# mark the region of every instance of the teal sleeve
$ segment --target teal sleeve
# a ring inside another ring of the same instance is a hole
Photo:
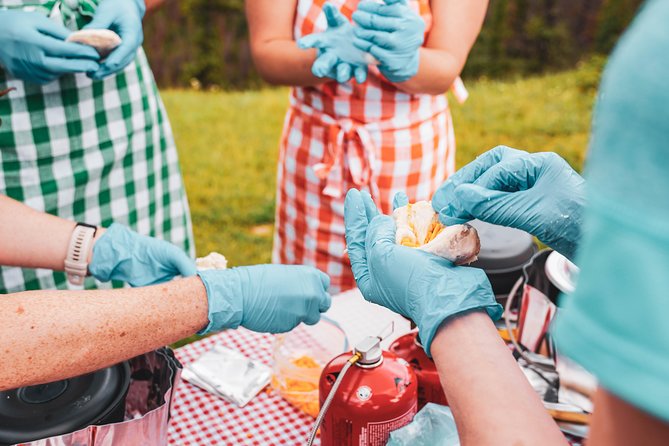
[[[620,398],[659,418],[669,420],[669,0],[652,0],[645,3],[635,20],[616,48],[604,73],[593,124],[593,134],[586,170],[588,202],[582,241],[577,258],[581,270],[575,294],[563,298],[562,308],[553,328],[558,348],[595,374],[604,388]]]

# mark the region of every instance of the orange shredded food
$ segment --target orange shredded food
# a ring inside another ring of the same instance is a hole
[[[432,222],[427,234],[424,244],[426,244],[435,239],[438,235],[438,234],[446,227],[439,222],[437,220],[436,222]]]
[[[293,378],[284,376],[281,380],[275,375],[272,380],[272,386],[278,390],[282,397],[295,407],[316,419],[319,411],[318,390],[318,383],[322,366],[311,357],[304,355],[290,360],[291,364],[301,369],[304,373],[298,378]]]
[[[400,240],[400,245],[415,248],[421,246],[430,242],[436,238],[439,234],[439,233],[446,227],[437,220],[433,221],[429,227],[425,238],[422,244],[420,244],[416,241],[417,237],[415,226],[411,220],[409,220],[408,225],[414,236],[415,237],[403,237],[401,241]],[[408,208],[409,215],[411,215],[411,204],[407,204]]]

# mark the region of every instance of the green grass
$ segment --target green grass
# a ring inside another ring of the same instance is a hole
[[[202,255],[217,250],[227,256],[232,265],[244,265],[270,261],[271,227],[274,217],[274,197],[277,149],[287,100],[287,90],[264,90],[235,93],[182,91],[162,91],[175,134],[191,209],[196,240],[197,254]]]
[[[270,262],[277,150],[288,97],[287,88],[243,92],[210,92],[167,90],[162,93],[175,133],[191,208],[198,255],[215,250],[225,254],[233,266]],[[512,81],[490,81],[484,79],[467,84],[471,98],[463,105],[452,104],[457,143],[457,164],[462,166],[484,151],[501,144],[533,151],[553,150],[561,154],[577,169],[581,169],[588,140],[592,106],[602,61],[596,59],[572,71]]]

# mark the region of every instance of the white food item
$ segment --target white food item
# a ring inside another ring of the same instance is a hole
[[[227,259],[221,254],[217,252],[212,252],[205,257],[197,258],[196,261],[196,265],[198,270],[203,271],[207,270],[218,269],[222,270],[227,268]]]
[[[118,34],[113,31],[104,29],[84,29],[71,33],[66,40],[69,42],[74,42],[91,46],[97,50],[101,57],[106,57],[113,50],[121,44],[122,40]]]
[[[398,208],[392,213],[396,224],[396,243],[414,247],[447,259],[458,265],[471,263],[476,260],[480,249],[480,241],[476,229],[469,225],[455,225],[443,227],[439,222],[438,218],[429,201],[419,201],[419,202]],[[431,235],[436,225],[439,231],[436,236]]]
[[[475,228],[467,224],[446,226],[432,241],[417,248],[447,259],[451,261],[457,265],[468,264],[475,261],[480,250],[480,240],[477,232]]]

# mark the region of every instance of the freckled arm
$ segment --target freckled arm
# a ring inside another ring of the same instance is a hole
[[[83,374],[108,366],[171,343],[197,332],[208,324],[208,308],[206,290],[198,276],[144,288],[86,291],[30,291],[3,296],[0,300],[0,353],[2,360],[0,371],[0,390],[53,381]]]

